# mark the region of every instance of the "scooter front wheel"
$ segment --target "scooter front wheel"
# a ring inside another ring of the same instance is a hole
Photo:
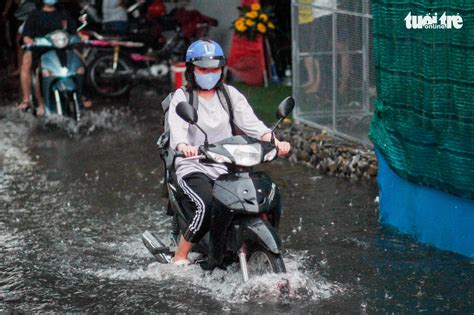
[[[249,254],[247,264],[248,272],[250,276],[255,275],[262,275],[268,273],[286,273],[286,268],[281,254],[275,254],[271,252],[260,246],[256,246]]]
[[[54,98],[54,102],[53,104],[55,113],[59,115],[69,117],[76,121],[80,121],[81,115],[79,108],[78,98],[76,92],[60,91],[55,89],[52,93]]]

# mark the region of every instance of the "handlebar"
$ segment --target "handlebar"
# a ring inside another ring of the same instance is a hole
[[[185,157],[185,155],[183,154],[180,155],[183,157],[183,160],[197,160],[206,159],[206,156],[202,154],[194,156],[189,157]]]
[[[134,4],[130,6],[127,10],[127,13],[131,13],[132,12],[141,6],[146,2],[144,0],[142,1],[138,1]]]
[[[99,39],[97,40],[90,40],[89,43],[94,46],[109,47],[119,46],[129,48],[139,48],[144,46],[144,43],[142,43],[129,41],[111,40]]]
[[[253,142],[245,144],[240,142],[238,138],[236,142],[224,143],[217,143],[214,145],[202,145],[198,147],[197,155],[186,157],[182,151],[174,151],[174,158],[181,158],[184,160],[203,160],[202,163],[206,163],[231,164],[242,167],[251,167],[261,163],[272,161],[277,158],[279,152],[278,147],[266,141],[257,141],[262,143],[260,147],[253,146],[258,142]]]
[[[199,154],[195,156],[187,157],[186,157],[182,151],[174,151],[174,156],[177,158],[182,158],[187,160],[202,159],[206,158],[207,157],[203,154]]]
[[[22,49],[27,50],[34,48],[54,48],[56,47],[52,44],[48,45],[42,45],[34,42],[30,44],[25,44],[21,46]],[[91,44],[91,41],[87,40],[81,40],[80,42],[74,43],[69,43],[66,47],[78,46],[80,45],[87,44]]]
[[[182,151],[174,151],[174,156],[177,157],[185,158],[184,152],[183,154]]]
[[[81,39],[81,41],[76,43],[70,43],[66,46],[68,47],[82,45],[88,45],[104,47],[112,47],[119,46],[129,48],[139,48],[144,46],[143,43],[127,41],[111,40],[97,40]],[[44,45],[34,42],[30,44],[25,44],[20,47],[26,50],[34,48],[54,48],[53,44]]]
[[[145,46],[145,44],[141,42],[125,41],[112,37],[107,37],[102,35],[97,32],[93,31],[87,31],[88,34],[92,35],[95,39],[88,40],[88,43],[94,46],[106,47],[110,47],[119,46],[129,48],[139,48]]]

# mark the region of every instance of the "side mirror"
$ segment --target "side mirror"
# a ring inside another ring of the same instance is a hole
[[[197,123],[198,117],[197,111],[195,109],[192,105],[187,102],[179,102],[176,108],[176,112],[181,119],[182,117],[182,119],[190,124],[194,125]]]
[[[78,20],[82,23],[88,22],[87,21],[88,17],[86,13],[82,14],[81,16],[79,16]]]
[[[287,117],[292,111],[293,110],[295,105],[295,101],[293,97],[290,96],[286,98],[279,104],[278,109],[276,115],[277,119],[283,119]]]
[[[275,143],[275,136],[274,131],[283,119],[287,117],[292,111],[295,105],[295,101],[293,97],[290,96],[286,98],[279,104],[276,114],[278,121],[274,126],[272,129],[271,138],[270,142],[274,145]]]
[[[88,22],[87,18],[87,14],[82,14],[79,18],[80,23],[81,21],[81,25],[77,28],[77,32],[81,31],[83,29],[87,26]]]
[[[197,127],[204,135],[205,136],[204,145],[206,148],[209,146],[207,133],[197,124],[198,119],[198,115],[196,109],[190,104],[187,102],[183,101],[179,103],[178,104],[176,108],[176,112],[180,118],[181,118],[188,123]]]

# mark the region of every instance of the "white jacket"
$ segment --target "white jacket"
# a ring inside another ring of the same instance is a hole
[[[220,102],[216,91],[212,98],[207,100],[199,96],[198,115],[198,124],[208,134],[208,142],[211,144],[232,136],[232,132],[229,120],[229,116]],[[174,94],[170,105],[168,117],[170,132],[170,147],[175,149],[178,144],[182,143],[193,146],[203,145],[205,137],[203,133],[194,126],[189,124],[180,118],[176,112],[176,107],[179,102],[187,100],[183,91],[179,88]],[[244,95],[232,86],[228,86],[229,96],[231,100],[232,104],[235,125],[249,136],[254,138],[259,139],[266,133],[272,132],[256,116]],[[227,168],[221,164],[203,164],[196,160],[183,160],[179,158],[176,161],[177,177],[181,178],[186,175],[193,172],[200,172],[204,173],[214,180],[220,175],[227,172]]]

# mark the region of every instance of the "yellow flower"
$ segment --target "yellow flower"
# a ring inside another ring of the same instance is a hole
[[[259,3],[254,3],[251,5],[251,9],[254,11],[258,11],[262,8],[261,7]]]
[[[248,18],[245,22],[246,25],[252,27],[250,26],[254,26],[255,24],[255,22],[253,20],[249,19]]]
[[[242,32],[246,30],[247,29],[247,25],[246,27],[243,19],[239,19],[235,21],[234,25],[237,31]]]
[[[262,13],[261,15],[260,13],[259,19],[264,22],[267,22],[268,20],[268,15],[264,13]]]
[[[249,18],[255,19],[258,15],[258,12],[256,11],[251,11],[245,14],[245,16]]]
[[[274,28],[275,30],[275,26],[272,22],[268,22],[267,27],[268,25],[268,28],[273,30]]]
[[[248,29],[247,26],[243,25],[237,30],[240,32],[244,32]]]
[[[265,33],[267,29],[266,30],[266,26],[262,23],[258,23],[257,28],[260,33]]]

